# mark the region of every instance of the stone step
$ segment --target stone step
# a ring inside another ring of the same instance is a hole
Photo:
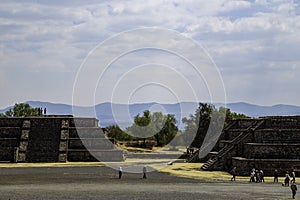
[[[0,127],[0,138],[19,138],[21,133],[21,128],[19,127]]]
[[[105,138],[105,137],[104,133],[102,129],[97,127],[82,127],[78,128],[70,128],[69,131],[69,137],[72,138]]]
[[[0,121],[0,127],[22,127],[24,119],[25,118],[1,118]]]
[[[19,142],[17,138],[0,138],[0,147],[17,147],[19,146]]]
[[[69,143],[68,145],[70,149],[86,149],[84,148],[91,149],[114,149],[114,145],[110,140],[102,138],[98,139],[99,138],[79,138],[81,139],[75,138],[71,138],[69,139]]]
[[[15,149],[14,147],[0,147],[0,161],[8,161],[12,162],[14,161]]]
[[[76,128],[83,127],[98,127],[98,125],[99,121],[97,119],[93,118],[73,118],[75,119],[71,119],[69,126],[72,127],[78,127]]]
[[[267,158],[290,159],[294,158],[295,159],[300,158],[299,151],[300,153],[300,143],[296,144],[295,143],[291,144],[274,144],[266,143],[268,144],[262,143],[246,143],[244,146],[244,156],[248,158],[253,158],[260,159]]]

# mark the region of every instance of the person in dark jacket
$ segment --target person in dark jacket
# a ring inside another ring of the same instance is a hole
[[[297,189],[296,183],[294,181],[292,182],[290,187],[291,187],[292,194],[292,198],[295,199],[295,197]]]

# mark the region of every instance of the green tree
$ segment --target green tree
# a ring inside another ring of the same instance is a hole
[[[117,125],[112,125],[107,127],[106,126],[107,136],[107,137],[112,138],[119,141],[129,141],[134,139],[135,138],[125,132]]]
[[[144,111],[142,116],[138,115],[134,117],[134,124],[130,127],[128,127],[126,131],[131,135],[135,137],[143,139],[144,143],[144,147],[146,144],[146,139],[155,139],[157,144],[157,146],[163,146],[169,143],[177,133],[178,129],[176,125],[176,120],[175,116],[170,114],[166,115],[165,116],[162,112],[158,112],[150,113],[151,112],[147,110],[145,111]]]
[[[191,145],[192,146],[199,148],[201,147],[211,122],[212,116],[214,120],[212,126],[213,131],[214,129],[218,130],[218,128],[223,128],[221,127],[226,126],[229,121],[235,119],[245,118],[249,118],[249,117],[243,114],[239,114],[234,112],[232,112],[227,108],[221,107],[217,109],[212,105],[205,103],[199,103],[199,106],[196,111],[194,115],[190,115],[189,118],[183,118],[182,123],[186,124],[184,132],[187,141],[191,141],[191,137],[192,139],[193,137]],[[225,117],[225,123],[224,120],[224,115]]]
[[[29,104],[23,103],[19,103],[21,104],[15,104],[13,108],[14,109],[9,109],[6,113],[5,111],[5,116],[10,117],[21,117],[34,116],[38,116],[39,112],[38,113],[38,108],[32,108]]]
[[[153,124],[154,124],[156,128],[155,129],[156,133],[154,136],[155,140],[156,138],[157,146],[163,146],[167,144],[175,137],[178,132],[178,128],[176,125],[177,120],[176,120],[175,116],[170,114],[166,115],[164,115],[160,112],[155,112],[157,113],[153,113]],[[156,117],[159,116],[160,118]],[[159,120],[156,119],[158,118]]]

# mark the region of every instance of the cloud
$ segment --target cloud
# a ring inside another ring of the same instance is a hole
[[[280,103],[291,102],[298,105],[299,93],[294,86],[297,82],[297,78],[292,74],[298,74],[300,35],[300,11],[298,3],[292,0],[263,0],[247,1],[237,0],[185,1],[173,0],[141,2],[137,0],[121,1],[98,1],[94,0],[82,1],[49,1],[39,0],[9,1],[3,0],[0,4],[0,63],[2,74],[5,74],[4,85],[13,85],[13,75],[17,72],[23,72],[25,77],[37,73],[50,73],[54,76],[48,78],[50,82],[55,82],[62,72],[67,84],[66,88],[72,88],[75,73],[90,51],[98,44],[110,37],[123,31],[144,27],[158,27],[174,30],[202,44],[207,50],[221,70],[231,102],[243,99],[249,102],[256,103],[265,102],[267,98],[256,98],[256,92],[261,86],[279,88],[284,86],[291,89],[284,92],[290,93],[291,99],[284,98],[272,90],[268,95]],[[60,97],[53,92],[53,96],[48,100],[59,99],[63,102],[69,103],[70,97]],[[257,73],[270,75],[265,83]],[[5,105],[12,101],[12,97],[7,96],[2,99]],[[39,91],[39,84],[31,85],[25,81],[24,85],[35,87]],[[234,92],[241,89],[247,90],[249,94]],[[285,81],[279,82],[280,73],[284,75]],[[26,99],[31,98],[24,93]],[[115,74],[121,74],[120,70]],[[63,87],[58,90],[64,91]],[[242,80],[242,84],[237,83]]]

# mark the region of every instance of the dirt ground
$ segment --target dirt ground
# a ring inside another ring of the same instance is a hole
[[[30,166],[24,167],[9,167],[0,165],[0,199],[10,200],[21,199],[113,199],[128,199],[133,200],[141,199],[145,200],[152,199],[170,199],[174,200],[193,199],[239,199],[243,200],[252,199],[291,199],[291,193],[289,187],[282,187],[279,183],[275,184],[270,182],[266,183],[249,183],[240,179],[233,183],[229,180],[212,180],[196,179],[180,177],[164,172],[159,172],[155,171],[147,174],[148,179],[142,179],[142,174],[124,173],[121,180],[118,179],[117,172],[113,169],[100,165],[84,166],[53,166],[49,167],[45,166],[35,167]]]

